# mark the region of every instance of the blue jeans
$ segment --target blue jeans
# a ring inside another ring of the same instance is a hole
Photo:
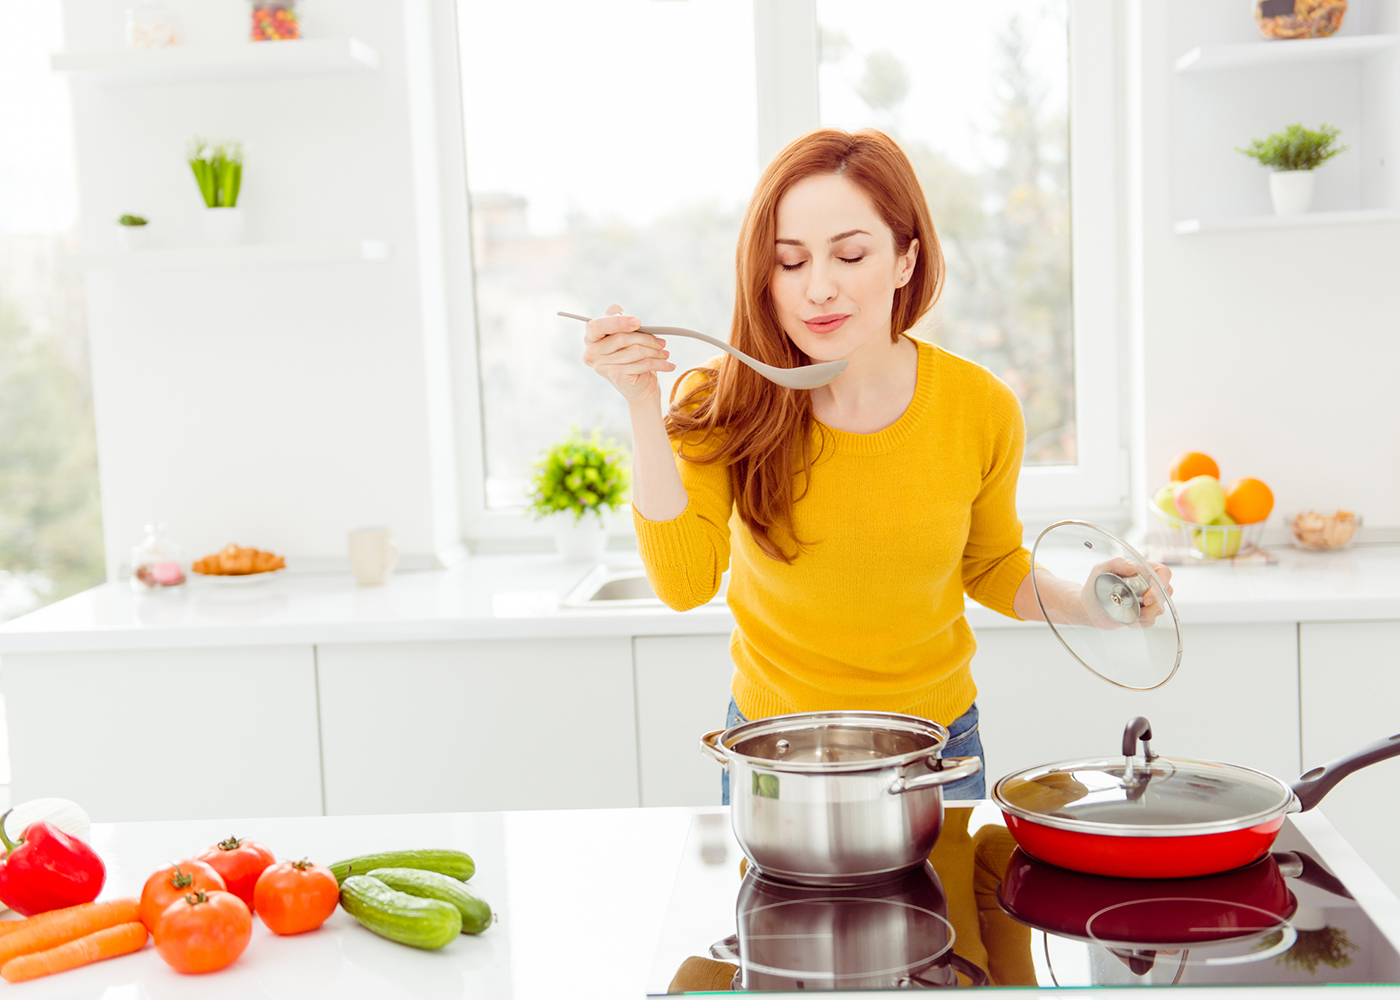
[[[948,799],[986,799],[985,758],[979,732],[979,713],[975,701],[970,708],[948,726],[950,737],[942,752],[944,757],[961,757],[976,756],[983,761],[983,772],[943,786],[943,798]],[[726,729],[748,721],[740,712],[735,701],[731,697],[726,720]],[[729,805],[729,776],[726,768],[722,775],[722,805]]]

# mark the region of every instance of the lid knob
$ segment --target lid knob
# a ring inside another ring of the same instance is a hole
[[[1115,621],[1127,625],[1136,623],[1139,619],[1141,607],[1141,598],[1150,585],[1150,581],[1139,575],[1134,575],[1126,578],[1106,571],[1095,579],[1094,589],[1096,597],[1103,610]]]

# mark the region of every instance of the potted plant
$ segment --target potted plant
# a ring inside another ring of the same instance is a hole
[[[244,225],[242,209],[236,206],[241,185],[242,153],[240,144],[228,142],[213,146],[198,137],[190,141],[187,158],[205,204],[204,229],[207,241],[218,246],[242,242]]]
[[[116,220],[118,225],[118,246],[123,253],[149,246],[149,220],[142,216],[131,214],[123,214]]]
[[[1261,140],[1255,139],[1248,148],[1236,149],[1275,171],[1270,176],[1270,192],[1276,214],[1283,216],[1301,214],[1308,211],[1315,189],[1315,176],[1312,171],[1348,147],[1334,145],[1341,130],[1324,124],[1317,130],[1308,129],[1299,124],[1294,124]]]
[[[566,560],[595,561],[601,559],[606,541],[606,528],[603,518],[604,509],[614,510],[623,503],[628,484],[625,450],[613,441],[603,442],[597,429],[586,440],[575,426],[565,438],[549,448],[536,464],[529,507],[536,517],[549,517],[554,521],[559,552]]]

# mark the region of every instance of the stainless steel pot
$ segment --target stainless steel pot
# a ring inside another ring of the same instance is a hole
[[[879,880],[924,863],[938,836],[943,822],[942,786],[979,773],[982,763],[977,757],[941,758],[950,734],[943,726],[922,718],[895,713],[833,711],[775,716],[704,734],[701,750],[726,767],[729,775],[731,818],[736,839],[751,863],[769,877],[810,885],[857,885]]]

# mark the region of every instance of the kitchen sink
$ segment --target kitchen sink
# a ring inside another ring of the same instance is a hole
[[[589,571],[561,602],[562,607],[575,608],[594,608],[663,607],[663,603],[653,590],[643,568],[635,565],[625,566],[601,564]],[[718,592],[710,603],[723,602],[725,598],[727,573]]]

